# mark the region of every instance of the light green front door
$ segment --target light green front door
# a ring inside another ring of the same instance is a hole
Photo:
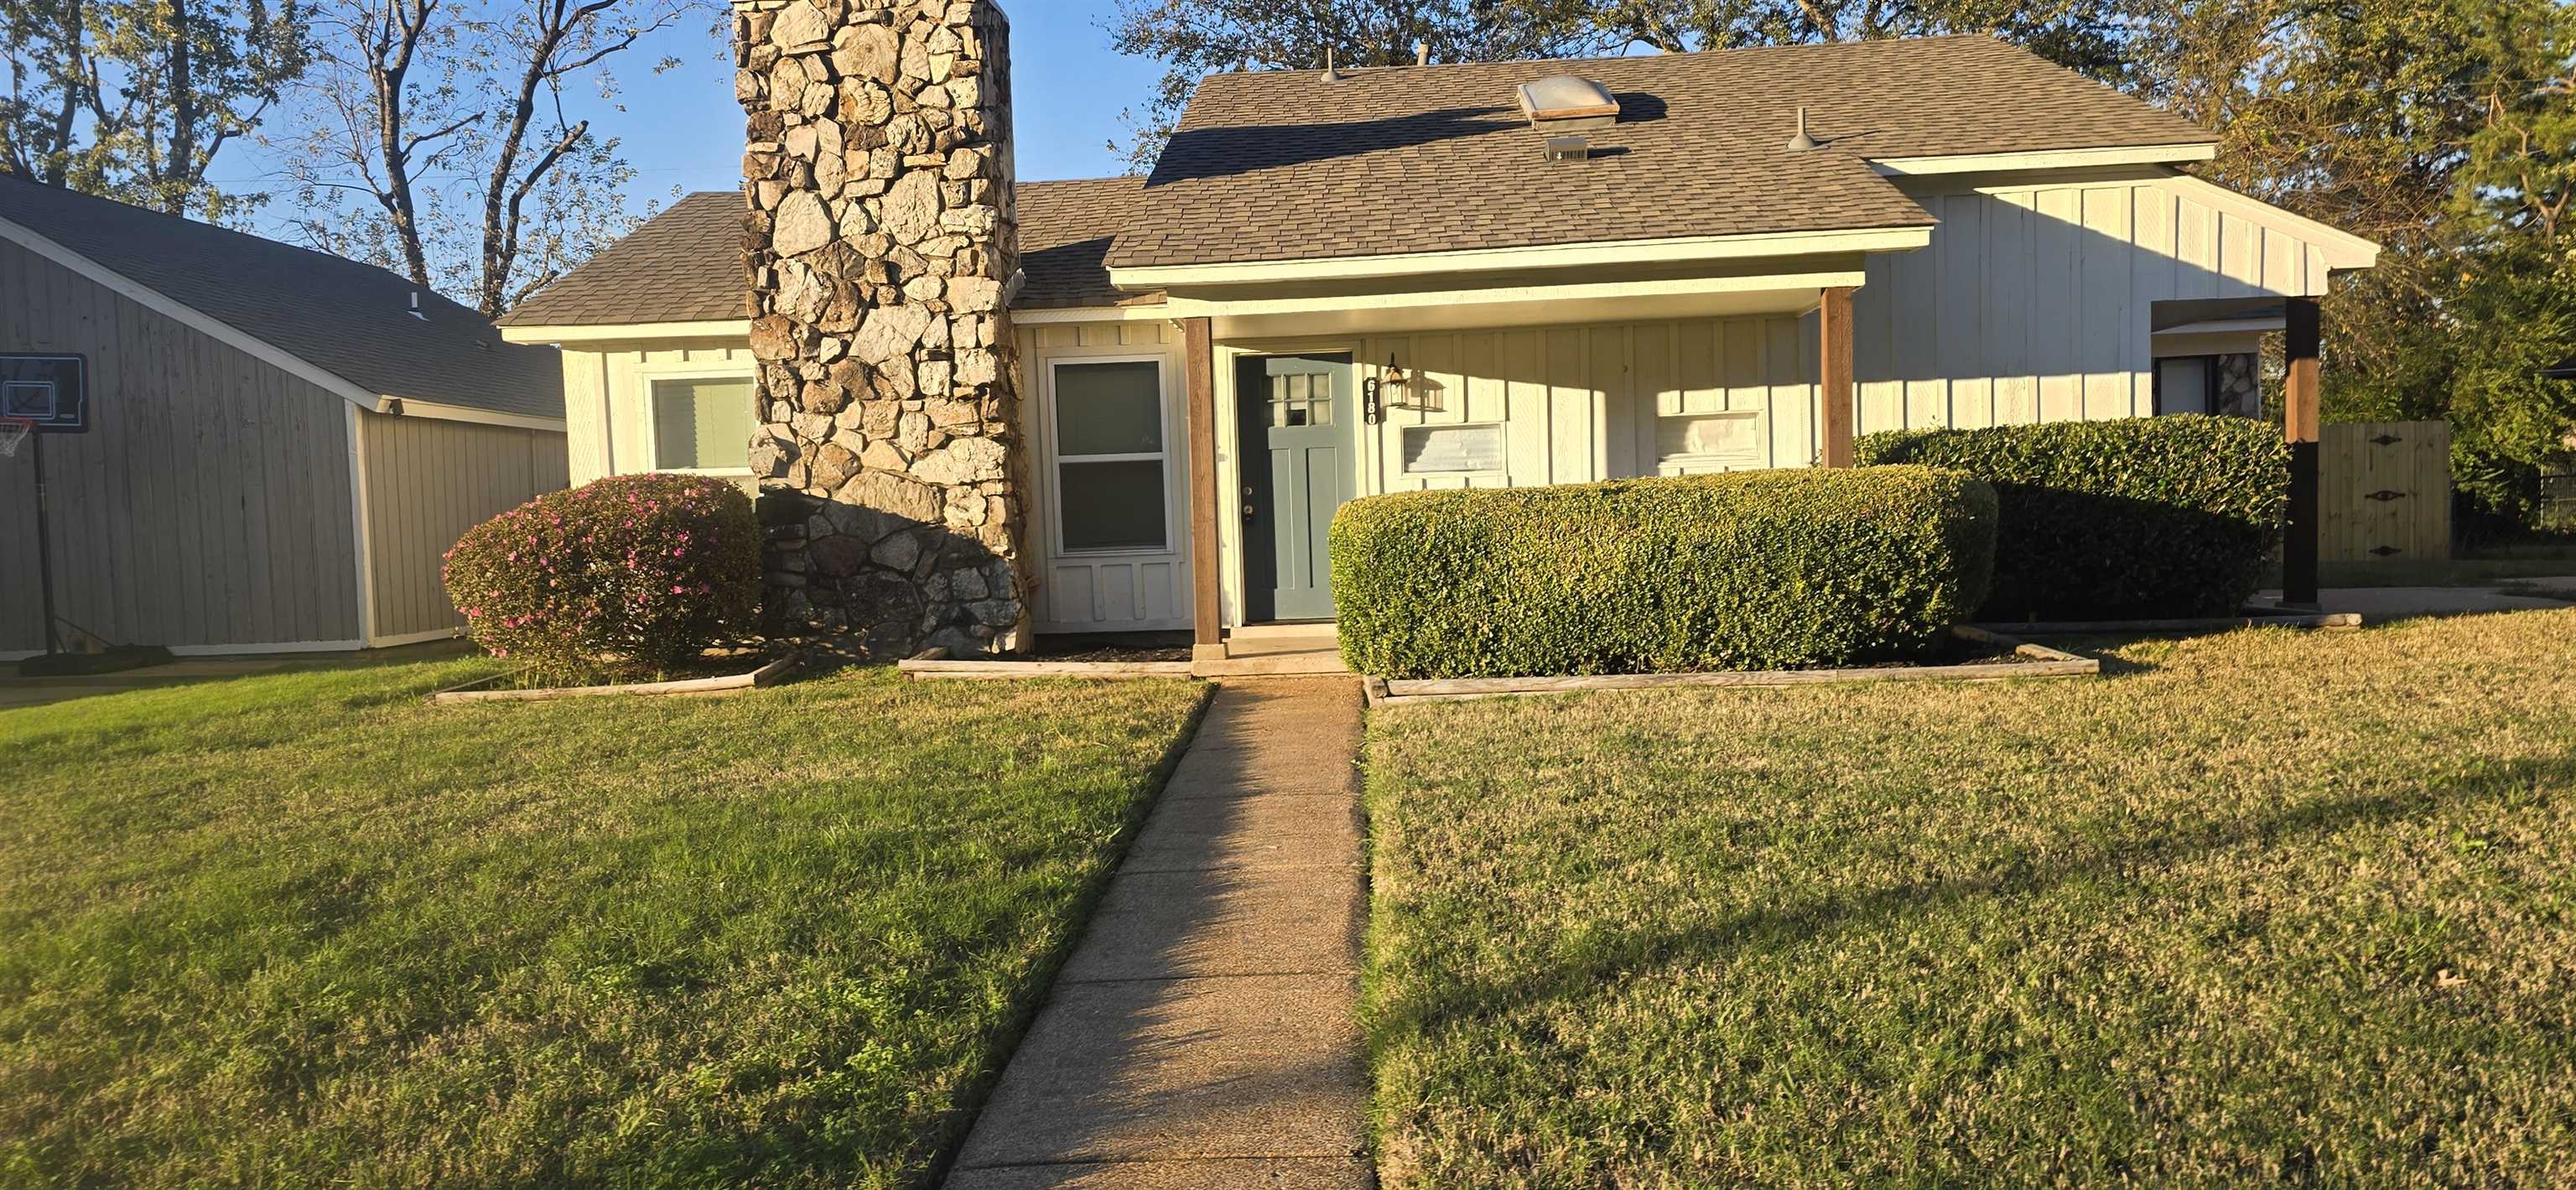
[[[1356,493],[1356,464],[1351,437],[1357,409],[1352,358],[1347,353],[1249,357],[1239,361],[1237,388],[1242,467],[1247,622],[1326,620],[1334,616],[1327,537],[1334,512]]]

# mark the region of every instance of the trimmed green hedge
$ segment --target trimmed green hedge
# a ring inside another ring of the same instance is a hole
[[[1916,464],[1959,469],[1994,484],[2002,514],[1993,590],[1979,618],[2006,621],[2147,618],[2231,615],[2257,590],[2280,535],[2287,495],[2287,448],[2277,427],[2245,418],[2190,415],[1958,431],[1896,432],[1867,436],[1856,445],[1862,464]]]
[[[1988,485],[1963,474],[1926,468],[1882,468],[1868,471],[1773,471],[1537,488],[1433,491],[1368,497],[1343,505],[1331,528],[1332,567],[1343,656],[1353,670],[1393,679],[1794,668],[1918,656],[1931,650],[1985,596],[1994,550],[1997,499]]]

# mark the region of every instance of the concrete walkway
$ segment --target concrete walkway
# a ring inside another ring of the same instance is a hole
[[[946,1185],[951,1190],[1035,1190],[1040,1187],[1364,1190],[1375,1182],[1365,1154],[1365,1074],[1355,1010],[1364,897],[1356,762],[1362,702],[1357,682],[1347,679],[1269,679],[1224,684],[1088,929],[973,1130]]]
[[[2518,581],[2507,588],[2485,586],[2322,588],[2318,606],[2330,612],[2361,614],[2368,623],[2427,616],[2451,616],[2561,608],[2576,600],[2576,579],[2546,578]],[[2259,592],[2254,602],[2261,604],[2278,602],[2278,590]],[[2506,593],[2510,590],[2547,591],[2560,597],[2550,598]]]

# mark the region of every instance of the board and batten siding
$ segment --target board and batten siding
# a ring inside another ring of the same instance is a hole
[[[1808,466],[1814,461],[1817,341],[1813,316],[1772,315],[1693,320],[1369,336],[1355,343],[1363,379],[1382,379],[1390,357],[1409,372],[1405,403],[1388,406],[1383,424],[1361,432],[1361,494],[1474,486],[1532,486],[1644,475]],[[1482,472],[1406,472],[1404,444],[1408,427],[1495,424],[1504,434],[1504,466]],[[1755,421],[1753,450],[1733,457],[1663,457],[1657,441],[1659,417],[1723,412],[1744,414]]]
[[[358,431],[364,481],[374,638],[381,640],[415,639],[461,630],[466,624],[445,593],[442,568],[444,553],[472,527],[541,495],[568,486],[565,433],[420,418],[359,413]]]
[[[260,646],[356,645],[361,633],[346,401],[13,244],[0,240],[0,350],[86,356],[91,427],[87,434],[51,436],[45,443],[56,602],[64,619],[111,642],[166,645],[177,649],[251,651]],[[42,649],[31,454],[24,450],[0,464],[0,654]]]
[[[1855,357],[1859,432],[2149,416],[2153,411],[2152,306],[2162,300],[2324,295],[2329,280],[2325,250],[2175,178],[2132,177],[2095,181],[1946,187],[1918,181],[1903,185],[1940,222],[1927,249],[1868,258],[1867,283],[1855,296]]]
[[[1029,496],[1030,542],[1037,578],[1034,617],[1037,631],[1052,633],[1186,630],[1192,623],[1188,546],[1189,502],[1184,407],[1183,347],[1178,332],[1168,320],[1158,319],[1039,324],[1019,328],[1023,440],[1035,446]],[[1084,555],[1063,552],[1056,531],[1058,502],[1053,428],[1044,420],[1052,405],[1052,366],[1058,361],[1141,358],[1157,359],[1163,368],[1167,551]]]

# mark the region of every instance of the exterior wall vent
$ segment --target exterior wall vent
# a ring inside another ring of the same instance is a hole
[[[1597,81],[1571,76],[1553,76],[1520,85],[1517,89],[1520,106],[1534,127],[1551,131],[1611,126],[1616,123],[1621,110],[1617,100]]]

